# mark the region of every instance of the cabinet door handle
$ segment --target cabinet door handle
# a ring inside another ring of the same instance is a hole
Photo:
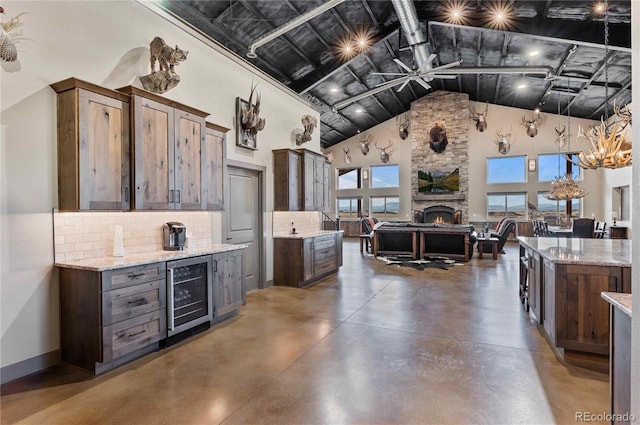
[[[128,274],[129,279],[136,279],[145,275],[145,273],[143,272],[139,273],[133,273],[129,275]]]
[[[174,269],[170,268],[167,271],[169,275],[168,278],[169,280],[168,285],[169,293],[167,294],[168,302],[169,306],[168,307],[169,316],[168,321],[168,329],[173,331],[174,327],[174,320],[175,316],[174,307]]]
[[[217,260],[214,260],[214,273],[217,273]]]
[[[144,298],[140,298],[133,301],[129,301],[128,304],[129,305],[140,306],[148,304],[148,301]]]
[[[124,188],[125,202],[127,202],[128,204],[129,200],[129,188],[127,187]]]
[[[168,201],[169,203],[173,203],[174,201],[174,190],[169,190],[169,197]]]
[[[131,334],[128,335],[128,338],[131,338],[142,334],[146,332],[146,329],[144,329],[139,332]]]
[[[177,200],[174,202],[179,203],[181,202],[180,197],[180,190],[177,190],[175,191],[177,195]]]

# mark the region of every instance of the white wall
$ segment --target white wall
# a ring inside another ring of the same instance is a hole
[[[229,128],[234,128],[235,97],[248,98],[252,81],[257,84],[262,97],[261,114],[266,120],[266,128],[258,134],[258,151],[251,151],[235,146],[235,131],[228,132],[227,150],[228,158],[266,167],[266,192],[265,239],[270,241],[273,204],[273,175],[271,149],[294,147],[293,130],[301,127],[300,120],[303,114],[319,115],[311,106],[239,65],[169,22],[143,5],[132,1],[81,1],[49,2],[4,1],[2,5],[10,17],[26,11],[22,18],[25,39],[20,49],[19,64],[4,65],[0,76],[1,98],[0,187],[1,212],[0,229],[1,253],[0,268],[1,314],[0,366],[4,367],[59,349],[58,291],[53,272],[52,209],[57,206],[56,129],[56,99],[50,84],[72,76],[112,89],[131,84],[140,87],[137,77],[149,73],[149,42],[156,36],[189,51],[188,59],[176,67],[181,83],[163,96],[210,113],[208,120]],[[214,242],[222,232],[221,213],[212,213]],[[319,130],[305,148],[320,152]],[[272,279],[272,250],[267,246],[267,280]]]
[[[334,179],[332,183],[334,189],[337,186],[335,169],[361,167],[370,171],[370,165],[383,165],[379,156],[379,152],[374,143],[381,147],[385,147],[391,142],[394,147],[387,165],[392,165],[396,164],[400,166],[399,188],[370,188],[371,180],[363,181],[363,189],[340,190],[337,197],[363,196],[363,210],[371,210],[369,200],[370,196],[400,195],[400,207],[399,220],[411,220],[411,167],[404,164],[410,164],[411,156],[411,135],[404,140],[400,139],[395,119],[392,118],[358,135],[348,139],[327,149],[326,152],[332,152],[334,156],[332,163]],[[364,136],[370,134],[372,138],[369,148],[367,156],[362,153],[359,142]],[[352,161],[350,165],[345,164],[343,148],[348,148]],[[336,213],[335,196],[332,200],[332,211]]]
[[[487,119],[489,128],[482,133],[477,131],[474,122],[469,119],[469,221],[486,221],[486,193],[494,192],[522,191],[522,185],[502,184],[487,185],[487,157],[501,157],[494,142],[496,130],[512,133],[511,149],[507,156],[526,155],[537,160],[537,154],[557,153],[555,126],[570,125],[572,138],[571,147],[573,151],[585,148],[588,142],[577,143],[575,137],[579,125],[585,128],[598,123],[598,121],[575,118],[567,119],[566,115],[560,118],[555,114],[540,113],[544,120],[534,138],[529,137],[521,123],[523,115],[533,116],[531,111],[496,105],[489,105]],[[388,164],[400,164],[400,218],[411,220],[411,135],[404,141],[399,138],[394,117],[368,130],[362,134],[370,133],[380,146],[385,146],[390,139],[397,147]],[[366,156],[361,154],[358,141],[362,136],[355,136],[327,149],[334,154],[333,166],[337,168],[366,166],[380,164],[376,149],[371,145],[372,151]],[[594,214],[600,219],[610,219],[610,211],[602,201],[604,183],[603,170],[584,170],[582,186],[590,192],[583,200],[583,215],[588,216]],[[537,173],[528,173],[529,182],[525,186],[531,202],[537,204],[537,192],[550,190],[550,183],[537,183]],[[366,184],[363,191],[339,191],[340,196],[360,194],[365,198],[375,194]],[[352,159],[351,165],[345,165],[343,149],[345,146],[349,148]],[[479,110],[484,110],[484,104],[469,102]],[[630,177],[626,177],[626,183],[630,184]],[[568,143],[564,149],[568,151]]]

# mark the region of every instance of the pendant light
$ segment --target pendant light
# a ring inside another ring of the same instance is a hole
[[[608,0],[604,1],[605,15],[604,19],[605,43],[605,96],[604,115],[599,125],[591,128],[586,135],[580,128],[577,137],[587,138],[591,144],[591,148],[587,151],[578,153],[578,161],[577,165],[585,169],[595,169],[603,167],[612,169],[625,167],[632,165],[632,147],[631,142],[627,141],[624,132],[625,127],[631,122],[631,114],[628,108],[623,108],[623,113],[616,107],[614,101],[614,109],[618,117],[623,120],[614,124],[613,128],[609,132],[607,127],[609,118],[608,111],[609,90],[608,89],[609,36],[608,17]]]

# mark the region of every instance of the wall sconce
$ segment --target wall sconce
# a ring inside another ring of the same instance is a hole
[[[363,169],[362,175],[363,179],[364,180],[368,180],[369,176],[369,172],[368,169]]]

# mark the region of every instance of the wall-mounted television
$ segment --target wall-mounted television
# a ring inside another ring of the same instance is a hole
[[[455,167],[447,167],[443,168],[428,170],[418,170],[418,193],[447,193],[459,191],[460,183],[459,168]]]

